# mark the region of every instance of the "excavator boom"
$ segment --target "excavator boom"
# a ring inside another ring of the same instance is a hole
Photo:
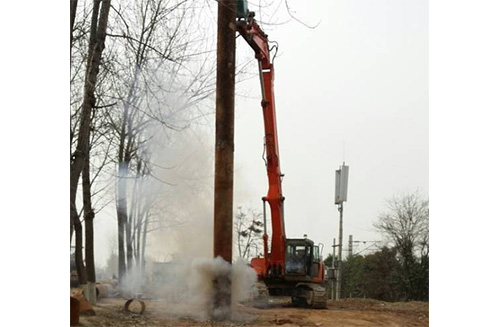
[[[270,267],[274,274],[280,275],[284,274],[284,265],[286,237],[283,213],[283,203],[284,199],[282,192],[281,180],[283,176],[280,169],[278,141],[274,95],[274,68],[272,63],[267,34],[263,32],[250,14],[248,18],[237,22],[237,27],[240,34],[247,42],[254,51],[259,65],[259,73],[262,91],[262,99],[261,104],[264,118],[266,161],[269,188],[267,195],[262,199],[269,204],[271,212],[272,230],[271,251],[269,257],[266,248],[264,250],[265,267]],[[264,243],[267,248],[267,234],[264,235],[265,243]]]
[[[298,239],[287,239],[285,234],[284,213],[284,198],[282,192],[282,176],[280,165],[274,92],[274,69],[268,37],[254,19],[254,13],[246,11],[246,2],[241,0],[237,2],[240,8],[237,14],[238,19],[236,25],[239,33],[254,51],[258,63],[262,94],[261,104],[264,118],[266,165],[269,186],[267,195],[262,198],[264,202],[264,258],[252,258],[251,263],[260,278],[265,282],[270,294],[287,294],[292,296],[292,303],[304,303],[311,308],[326,308],[326,291],[320,284],[324,281],[325,267],[319,254],[318,246],[315,246],[313,241],[306,238]],[[272,232],[271,251],[268,250],[268,237],[266,227],[266,202],[270,205]]]

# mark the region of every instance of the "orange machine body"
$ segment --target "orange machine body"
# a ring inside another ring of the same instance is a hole
[[[262,200],[268,203],[270,208],[272,229],[271,250],[268,250],[268,236],[265,228],[263,237],[264,245],[264,253],[263,258],[253,258],[250,263],[261,280],[293,280],[293,277],[288,278],[285,268],[287,253],[287,240],[285,230],[283,205],[285,199],[282,194],[282,174],[280,165],[274,91],[274,70],[268,38],[253,18],[253,12],[248,17],[238,20],[236,25],[239,33],[255,52],[255,56],[258,61],[262,93],[262,99],[261,103],[264,120],[266,159],[266,166],[269,186],[267,194]],[[318,260],[317,275],[312,275],[310,282],[321,283],[325,280],[325,266],[323,262]]]
[[[268,181],[269,188],[266,196],[261,199],[269,204],[271,212],[272,231],[271,250],[268,254],[267,243],[267,233],[264,234],[264,258],[256,258],[254,262],[258,270],[259,276],[264,276],[269,270],[276,275],[284,275],[286,237],[283,213],[283,201],[281,181],[282,177],[280,166],[278,141],[274,95],[274,69],[271,60],[267,36],[252,18],[248,21],[238,21],[237,25],[239,33],[248,43],[255,52],[256,59],[258,60],[262,91],[262,99],[261,104],[264,118],[266,161]]]

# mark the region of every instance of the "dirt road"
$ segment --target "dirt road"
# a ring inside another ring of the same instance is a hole
[[[178,326],[182,327],[201,326],[269,326],[298,327],[309,326],[314,327],[383,326],[387,327],[428,326],[429,320],[428,303],[419,302],[399,303],[391,303],[372,300],[355,299],[343,300],[339,302],[330,302],[326,310],[315,310],[292,307],[287,300],[277,298],[264,305],[239,305],[233,310],[233,322],[219,323],[193,318],[199,308],[188,308],[184,305],[180,304],[165,303],[164,301],[146,301],[146,312],[142,314],[126,312],[123,308],[126,299],[101,299],[95,307],[96,316],[80,316],[80,326],[152,326]],[[137,308],[132,305],[130,310],[139,312]]]

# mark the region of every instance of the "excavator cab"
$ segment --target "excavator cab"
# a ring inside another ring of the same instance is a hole
[[[325,288],[321,286],[325,279],[325,266],[321,258],[320,253],[319,246],[314,244],[312,240],[305,238],[301,239],[286,239],[285,268],[285,274],[284,279],[288,285],[293,287],[288,289],[292,298],[292,304],[304,304],[309,307],[318,308],[326,308],[327,297]]]
[[[305,244],[298,244],[288,243],[286,248],[285,265],[285,273],[288,275],[307,275],[307,268],[311,250],[309,245]]]
[[[319,247],[311,240],[305,238],[303,239],[287,239],[286,243],[285,266],[285,275],[291,279],[298,279],[311,280],[317,277],[320,272],[320,266],[321,258],[319,252]]]

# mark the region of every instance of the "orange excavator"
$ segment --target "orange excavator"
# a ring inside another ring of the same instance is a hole
[[[263,258],[252,258],[251,265],[257,273],[259,279],[265,283],[270,295],[291,295],[293,304],[304,305],[314,308],[326,308],[327,296],[326,290],[322,285],[325,281],[325,265],[321,258],[319,248],[313,241],[307,238],[286,238],[284,220],[284,198],[282,194],[282,179],[284,175],[281,173],[280,166],[273,82],[274,78],[273,58],[271,58],[271,52],[276,47],[270,48],[268,38],[254,19],[255,14],[246,8],[246,1],[237,1],[237,30],[254,51],[258,63],[262,94],[261,104],[264,118],[265,134],[266,164],[269,187],[267,195],[262,198],[264,206],[264,232],[263,236],[264,248]],[[268,249],[268,237],[266,225],[266,202],[268,203],[271,211],[272,233],[271,250]]]

